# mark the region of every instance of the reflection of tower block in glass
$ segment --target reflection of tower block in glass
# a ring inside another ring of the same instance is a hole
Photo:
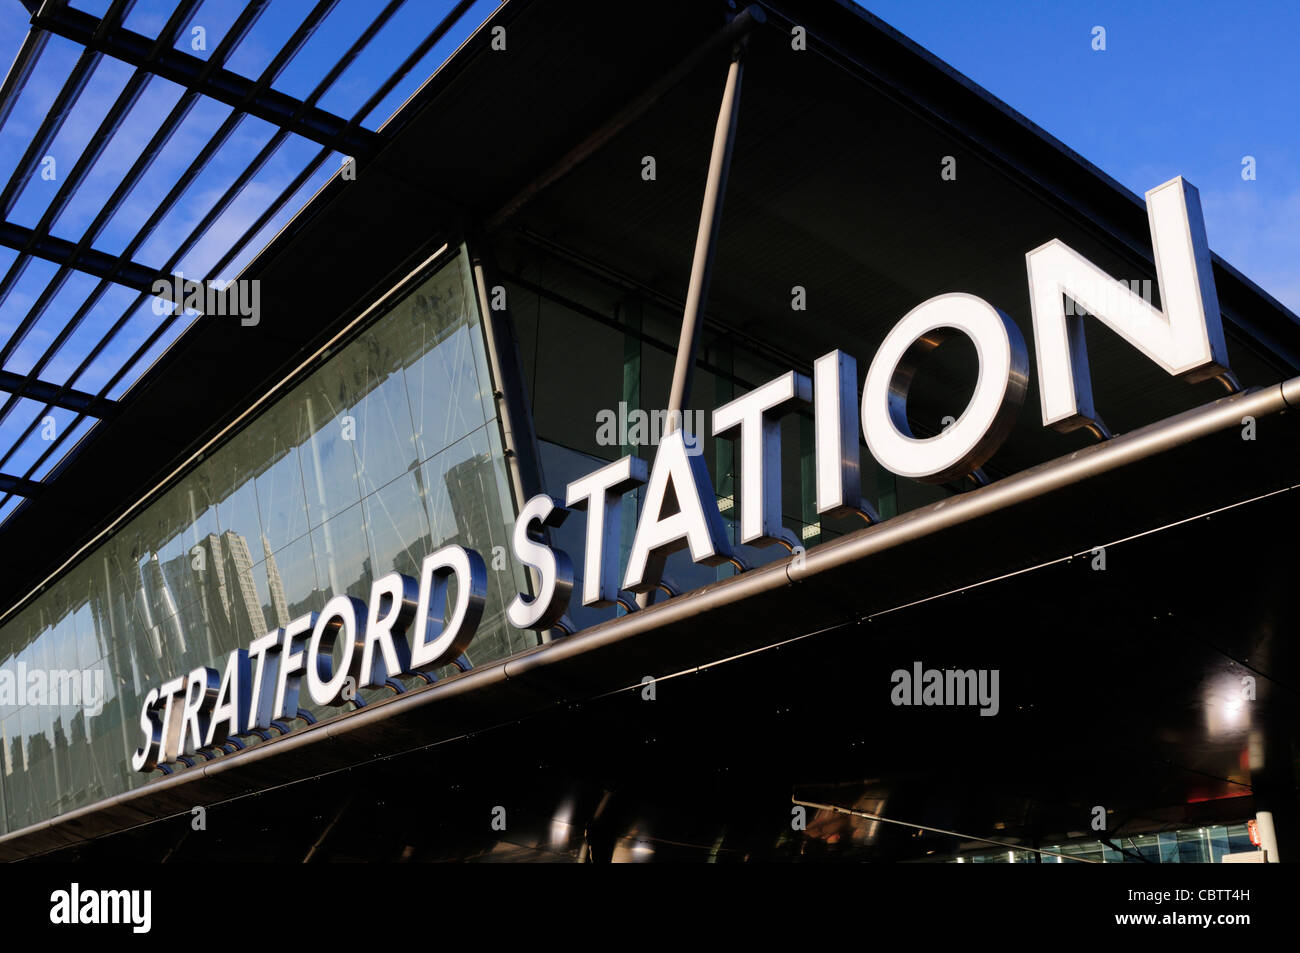
[[[229,530],[221,535],[226,558],[226,577],[229,582],[230,602],[230,613],[238,644],[245,644],[264,634],[267,627],[265,618],[257,593],[252,568],[254,562],[246,540],[239,534]]]
[[[268,553],[266,560],[266,573],[270,597],[270,610],[272,618],[267,621],[275,626],[282,627],[287,625],[291,618],[284,586],[274,556],[270,554],[271,547],[264,534],[262,540],[264,552]]]
[[[152,619],[158,627],[163,638],[182,653],[186,651],[186,641],[178,616],[178,606],[166,579],[160,562],[156,553],[152,553],[141,567],[142,582],[150,610]]]
[[[214,534],[207,535],[199,544],[205,551],[202,569],[195,569],[194,574],[204,616],[217,635],[219,644],[232,648],[243,645],[266,632],[267,625],[257,594],[252,569],[253,562],[247,543],[240,534],[227,530],[219,537]]]
[[[475,550],[486,556],[491,553],[492,537],[490,532],[489,507],[499,507],[493,464],[488,456],[478,454],[448,468],[444,478],[456,527],[456,537],[440,541],[444,545],[455,543]]]
[[[160,564],[163,577],[172,594],[176,596],[178,604],[188,602],[191,589],[187,575],[190,558],[189,553],[182,553],[164,562],[160,560]]]
[[[193,568],[195,588],[199,595],[201,612],[207,624],[215,634],[218,645],[233,646],[238,644],[231,618],[231,600],[220,538],[214,534],[208,534],[197,544],[203,551],[203,559],[197,564],[203,568]]]
[[[445,473],[444,480],[456,529],[455,537],[441,541],[440,545],[457,544],[478,552],[490,568],[493,560],[492,550],[494,543],[492,513],[500,513],[500,503],[493,461],[488,454],[471,457],[449,468]],[[494,639],[500,639],[504,630],[504,604],[500,591],[500,573],[488,571],[488,608],[480,624],[477,646],[467,653],[472,660],[480,650],[490,653],[485,657],[500,657],[492,653],[509,654],[509,647],[492,644]]]

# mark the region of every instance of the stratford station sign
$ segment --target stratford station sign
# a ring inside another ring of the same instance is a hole
[[[940,484],[971,475],[993,455],[1009,434],[1027,391],[1029,368],[1025,339],[1006,313],[972,294],[949,293],[924,301],[902,318],[884,339],[868,370],[859,400],[856,359],[836,349],[815,361],[812,378],[791,370],[712,412],[712,433],[740,441],[739,540],[748,546],[796,545],[780,521],[780,416],[800,406],[813,405],[817,513],[875,517],[860,493],[859,434],[879,464],[901,477]],[[356,691],[445,666],[461,656],[475,635],[486,601],[487,571],[479,553],[451,544],[425,557],[418,580],[395,571],[374,581],[368,603],[343,595],[230,653],[222,671],[203,666],[149,691],[140,714],[141,745],[132,758],[133,770],[146,771],[297,716],[303,681],[312,703],[337,708],[356,700]],[[1083,427],[1105,437],[1105,426],[1093,403],[1081,314],[1089,313],[1170,374],[1189,380],[1231,379],[1198,192],[1178,177],[1146,194],[1161,310],[1057,239],[1027,253],[1026,262],[1043,424],[1064,432]],[[660,588],[666,558],[681,549],[706,566],[735,561],[704,460],[672,419],[651,465],[628,455],[568,484],[564,502],[542,493],[524,503],[512,533],[514,555],[537,579],[536,594],[518,594],[506,611],[510,624],[523,630],[550,631],[565,615],[574,586],[573,561],[542,541],[542,528],[560,525],[574,509],[587,511],[582,605],[636,607],[626,595]],[[964,335],[975,345],[979,377],[963,415],[935,437],[917,438],[909,428],[906,397],[920,359],[952,335]],[[620,578],[617,511],[623,495],[645,485],[644,503],[624,572]]]

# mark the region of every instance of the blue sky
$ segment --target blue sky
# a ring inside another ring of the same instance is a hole
[[[1210,246],[1294,312],[1300,312],[1300,54],[1300,3],[1205,0],[1118,2],[1039,0],[864,0],[859,4],[1013,107],[1137,194],[1180,174],[1200,190]],[[1256,180],[1242,180],[1242,157],[1256,157]],[[1092,50],[1093,27],[1106,29],[1106,51]]]

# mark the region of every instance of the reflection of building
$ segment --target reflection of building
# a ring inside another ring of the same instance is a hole
[[[132,580],[135,584],[134,593],[135,615],[140,625],[147,634],[155,659],[162,660],[165,656],[165,649],[161,633],[155,621],[158,611],[156,595],[154,589],[150,584],[150,576],[147,557],[144,563],[133,566],[134,571]]]
[[[265,565],[270,596],[270,608],[273,618],[274,626],[279,627],[285,626],[292,618],[288,605],[282,579],[274,556],[271,552],[270,545],[264,534],[262,541],[266,555]]]
[[[494,539],[492,527],[499,524],[500,503],[498,494],[494,461],[489,454],[474,454],[448,468],[443,477],[448,507],[456,528],[455,536],[439,543],[460,545],[478,552],[488,566],[489,593],[501,586],[497,599],[490,601],[491,608],[485,617],[481,635],[465,654],[477,664],[481,659],[509,653],[509,642],[502,636],[508,627],[505,617],[505,607],[518,583],[515,573],[508,566],[505,572],[494,571],[491,564],[495,557],[494,546],[506,543],[504,538]]]
[[[498,507],[494,465],[491,459],[485,455],[474,455],[448,468],[445,474],[444,481],[456,527],[456,537],[443,543],[454,543],[483,552],[491,552],[490,514]]]
[[[216,643],[221,646],[243,645],[256,634],[263,634],[266,628],[266,620],[260,604],[252,571],[253,562],[247,542],[241,535],[229,530],[219,535],[209,534],[198,543],[204,558],[196,562],[193,574],[204,617],[217,634]]]
[[[201,611],[207,626],[215,632],[217,645],[226,645],[235,643],[234,629],[230,617],[230,606],[231,602],[220,538],[213,533],[202,538],[195,548],[200,551],[201,559],[194,563],[193,583],[198,592]]]
[[[257,593],[252,569],[254,562],[246,538],[228,529],[221,536],[225,558],[226,581],[231,595],[230,610],[237,640],[242,644],[262,634],[265,627],[265,619]]]

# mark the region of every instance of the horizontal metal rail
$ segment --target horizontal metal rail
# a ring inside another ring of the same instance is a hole
[[[892,824],[926,832],[936,833],[960,839],[989,844],[1010,850],[1017,850],[1084,863],[1100,863],[1100,861],[988,838],[889,818],[881,815],[852,808],[792,798],[791,802],[796,805],[846,815],[860,817],[878,822]]]

